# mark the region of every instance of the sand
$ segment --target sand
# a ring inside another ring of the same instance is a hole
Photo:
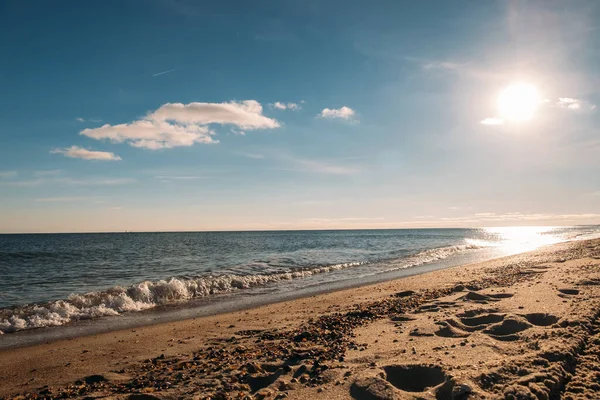
[[[528,253],[357,288],[225,314],[65,340],[0,352],[0,396],[7,398],[201,399],[205,398],[334,399],[600,399],[600,239],[559,244]]]

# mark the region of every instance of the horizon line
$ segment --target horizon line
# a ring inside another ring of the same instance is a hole
[[[61,232],[0,232],[0,235],[38,235],[61,234],[113,234],[136,233],[232,233],[255,232],[290,232],[313,231],[319,232],[334,231],[374,231],[397,230],[426,230],[475,229],[502,228],[509,227],[513,228],[518,227],[542,227],[546,228],[559,227],[575,227],[600,226],[600,224],[588,224],[558,225],[550,224],[548,225],[541,224],[537,225],[509,225],[487,226],[461,227],[427,227],[395,228],[340,228],[318,229],[310,228],[288,229],[257,229],[237,230],[233,229],[215,230],[168,230],[146,231],[83,231]]]

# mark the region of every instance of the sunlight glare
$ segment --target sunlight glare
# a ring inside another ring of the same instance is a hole
[[[537,108],[540,102],[540,98],[538,94],[537,90],[534,86],[529,84],[520,83],[508,86],[500,95],[498,99],[498,105],[501,115],[508,120],[516,122],[530,120]]]
[[[485,228],[486,231],[501,240],[501,245],[507,252],[507,254],[515,254],[521,252],[534,250],[542,246],[558,243],[563,240],[558,236],[550,234],[555,227],[517,226],[519,227],[503,227]]]

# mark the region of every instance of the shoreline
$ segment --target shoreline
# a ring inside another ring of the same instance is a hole
[[[595,297],[600,288],[590,284],[581,290],[574,280],[577,293],[549,301],[547,290],[552,287],[552,294],[569,279],[592,279],[581,271],[584,265],[600,278],[600,239],[557,244],[538,250],[474,264],[452,267],[393,280],[220,314],[54,341],[30,346],[0,350],[0,381],[9,383],[0,387],[0,397],[28,392],[31,398],[50,398],[54,396],[127,398],[133,393],[147,393],[150,398],[194,398],[191,391],[212,396],[235,391],[259,398],[268,392],[274,397],[284,394],[288,397],[352,398],[379,388],[394,398],[405,398],[397,378],[393,378],[407,362],[424,367],[432,363],[443,369],[444,382],[454,381],[450,390],[458,390],[462,381],[475,394],[495,393],[497,384],[482,384],[460,368],[465,359],[454,353],[456,348],[468,350],[474,360],[480,357],[482,371],[499,367],[488,363],[498,361],[495,347],[506,356],[516,356],[522,346],[520,332],[543,335],[548,328],[529,322],[521,315],[550,314],[561,320],[581,313],[581,320],[594,325],[596,317],[587,315],[597,304]],[[450,322],[449,311],[457,315],[476,311],[469,302],[456,300],[465,296],[479,299],[478,307],[485,303],[486,315],[504,315],[505,319],[490,323],[480,331],[449,325],[431,327],[431,319]],[[527,328],[499,339],[482,332],[517,324]],[[537,286],[543,287],[539,294],[546,304],[530,300],[514,303],[527,292],[534,299]],[[429,381],[422,392],[435,397],[434,391],[445,390]],[[593,295],[582,298],[580,291]],[[512,296],[494,297],[502,292]],[[532,390],[528,382],[523,390]],[[446,346],[446,351],[433,349]],[[387,379],[379,377],[380,370]]]
[[[257,307],[289,301],[368,286],[440,270],[503,258],[510,256],[492,253],[487,255],[466,252],[453,254],[453,256],[414,266],[375,273],[358,278],[350,278],[305,286],[288,291],[281,291],[273,293],[257,294],[252,291],[269,288],[273,283],[230,292],[219,293],[177,304],[160,305],[146,310],[124,312],[118,315],[98,317],[71,322],[61,325],[26,329],[0,334],[0,350],[29,346],[49,341],[74,338],[109,332],[180,321],[188,319],[212,316],[238,311],[243,311]],[[286,284],[322,276],[317,274],[310,277],[291,279]],[[55,301],[38,304],[45,307]],[[479,258],[472,258],[476,254]],[[490,252],[493,247],[487,248]]]

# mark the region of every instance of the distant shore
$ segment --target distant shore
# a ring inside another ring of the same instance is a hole
[[[25,398],[143,398],[185,398],[382,398],[482,398],[531,396],[577,398],[600,392],[593,370],[600,351],[600,301],[600,239],[557,244],[531,252],[480,263],[436,271],[396,280],[212,316],[130,329],[0,351],[0,395],[8,398],[22,393]]]

